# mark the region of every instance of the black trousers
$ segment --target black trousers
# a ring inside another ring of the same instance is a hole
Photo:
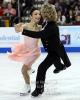
[[[45,76],[46,76],[46,72],[47,70],[51,65],[54,64],[55,68],[60,69],[64,67],[69,67],[71,65],[71,63],[67,55],[63,45],[61,44],[59,50],[56,50],[51,53],[48,53],[47,57],[44,59],[44,61],[39,65],[39,67],[38,66],[37,77],[36,77],[36,87],[38,87],[41,88],[41,86],[44,87],[44,83],[45,83]],[[64,64],[61,63],[61,59],[62,59],[63,62]],[[62,58],[60,59],[60,58]]]
[[[36,88],[40,88],[40,89],[44,87],[45,79],[47,69],[48,69],[53,63],[55,67],[58,68],[63,67],[63,64],[62,64],[59,56],[57,55],[56,54],[56,53],[52,54],[48,54],[46,58],[44,60],[39,66],[37,71],[36,84]]]
[[[65,66],[68,67],[72,64],[71,63],[68,57],[64,47],[62,43],[61,42],[60,47],[59,49],[56,49],[57,54],[60,56]]]

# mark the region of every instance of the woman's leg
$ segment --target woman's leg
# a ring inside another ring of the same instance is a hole
[[[24,64],[21,71],[22,71],[22,74],[26,84],[30,84],[30,77],[28,73],[28,69],[29,70],[27,65]]]
[[[27,65],[24,64],[21,71],[22,71],[22,74],[25,81],[25,86],[22,92],[20,92],[20,94],[21,96],[26,95],[29,93],[30,93],[31,89],[30,84],[30,77],[28,73],[28,69]]]

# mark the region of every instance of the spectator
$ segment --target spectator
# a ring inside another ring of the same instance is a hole
[[[74,11],[75,16],[79,14],[80,12],[79,8],[77,7],[79,6],[75,6]]]
[[[65,25],[66,23],[66,19],[65,15],[62,15],[62,12],[60,10],[57,12],[58,18],[57,24],[58,23],[60,25]]]
[[[11,27],[13,24],[13,19],[15,18],[16,14],[16,9],[12,8],[12,6],[10,2],[9,4],[8,2],[7,7],[4,11],[4,15],[9,18],[11,22]]]
[[[67,23],[71,25],[72,25],[73,21],[74,23],[75,18],[74,17],[73,10],[71,8],[69,11],[69,14],[66,15],[66,23]]]
[[[16,9],[12,8],[12,6],[10,2],[9,4],[8,2],[7,7],[4,11],[4,14],[8,16],[15,16],[16,14]]]
[[[80,12],[79,14],[75,16],[75,23],[74,21],[73,25],[80,25]]]

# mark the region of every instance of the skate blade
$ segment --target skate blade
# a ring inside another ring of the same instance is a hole
[[[30,94],[30,91],[26,92],[28,93],[20,93],[20,96],[25,96]]]

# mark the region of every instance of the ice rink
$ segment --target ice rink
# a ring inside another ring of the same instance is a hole
[[[31,97],[31,95],[30,94],[26,96],[21,96],[20,97],[19,92],[23,90],[24,86],[24,82],[21,72],[22,63],[12,61],[9,59],[8,58],[6,54],[0,54],[0,100],[35,100],[33,99],[38,100],[80,100],[80,53],[68,53],[68,55],[70,58],[72,64],[71,67],[57,74],[53,74],[54,66],[53,64],[48,70],[46,76],[45,89],[44,93],[40,96],[35,98]],[[38,59],[33,65],[32,68],[36,70],[35,71],[37,71],[37,68],[40,62],[46,57],[46,53],[42,53],[40,57]],[[35,87],[35,84],[36,72],[34,74],[30,74],[31,80],[31,91],[33,91]]]

